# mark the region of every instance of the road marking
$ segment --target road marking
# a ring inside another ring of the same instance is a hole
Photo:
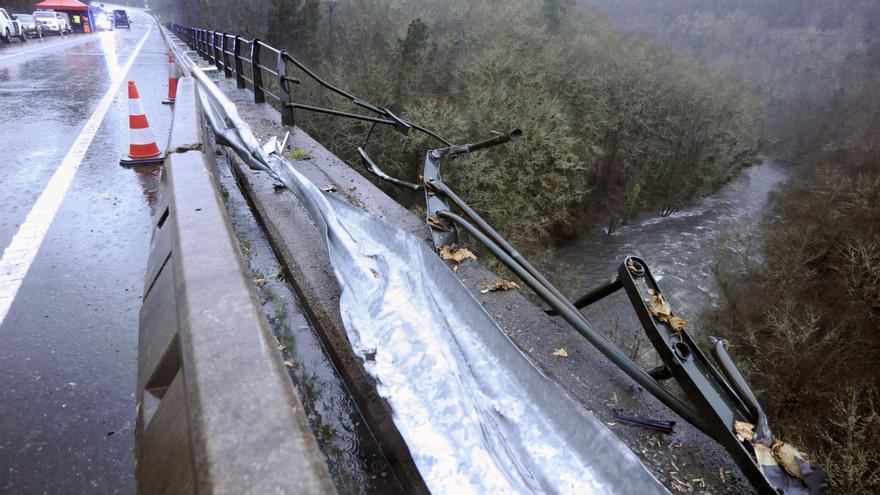
[[[4,251],[0,264],[0,324],[1,326],[58,210],[87,151],[115,97],[121,85],[152,29],[151,25],[115,79],[112,78],[110,87],[99,103],[93,114],[89,118],[42,193],[11,241]]]
[[[87,41],[92,41],[97,38],[93,38],[85,40],[80,38],[69,40],[69,41],[52,44],[32,49],[22,51],[7,55],[0,56],[0,60],[2,60],[25,54],[34,52],[50,48],[62,46],[70,44],[75,42],[79,42],[83,43]]]

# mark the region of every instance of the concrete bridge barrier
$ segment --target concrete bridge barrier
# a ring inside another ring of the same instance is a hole
[[[163,174],[160,207],[156,213],[140,317],[136,439],[136,476],[138,493],[335,493],[329,472],[285,368],[249,278],[204,147],[201,112],[191,78],[180,80],[170,143]]]

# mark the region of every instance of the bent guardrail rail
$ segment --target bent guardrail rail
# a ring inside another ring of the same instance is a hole
[[[755,445],[750,445],[739,438],[735,422],[762,422],[753,398],[748,404],[743,396],[751,394],[743,379],[722,366],[723,376],[710,363],[685,329],[686,324],[663,307],[663,296],[640,260],[628,257],[621,269],[622,274],[632,273],[641,282],[648,281],[643,295],[635,285],[616,282],[586,294],[574,303],[568,300],[439,179],[440,159],[506,142],[518,135],[518,130],[476,144],[454,145],[435,133],[329,84],[289,55],[256,39],[248,41],[222,33],[176,25],[171,28],[228,79],[235,76],[238,88],[250,89],[255,103],[265,103],[267,94],[279,103],[282,125],[293,125],[293,109],[301,109],[372,122],[365,144],[377,124],[388,125],[406,135],[412,128],[430,135],[448,147],[428,151],[422,184],[411,183],[385,174],[361,146],[358,151],[367,169],[381,179],[408,189],[426,191],[428,220],[438,250],[454,244],[456,225],[464,228],[551,306],[549,313],[560,315],[606,357],[678,415],[725,447],[755,488],[762,493],[775,493],[777,486],[803,491],[797,480],[770,480],[772,470],[760,460]],[[580,314],[581,307],[625,287],[665,366],[648,371],[642,370]],[[257,147],[247,133],[241,133],[240,119],[224,107],[208,117],[220,141],[234,149],[251,168],[264,170],[291,189],[291,177],[285,177],[286,170],[272,163],[272,155],[280,156],[283,146]],[[326,89],[348,99],[353,104],[374,113],[376,117],[305,105],[292,100],[291,84],[300,82],[289,74],[288,67],[294,67]],[[673,377],[686,392],[690,403],[685,402],[659,383]],[[261,55],[270,52],[275,56],[275,65],[264,65]],[[643,302],[653,296],[661,310],[649,309]],[[447,200],[451,200],[466,216],[454,214]],[[250,58],[240,55],[243,43],[250,47]],[[262,81],[265,74],[270,83],[267,87]],[[229,39],[234,42],[229,52]],[[667,311],[655,315],[652,311]]]
[[[570,397],[562,387],[545,376],[514,345],[445,264],[418,238],[344,203],[333,201],[282,157],[285,145],[273,138],[261,146],[234,106],[200,68],[180,57],[198,83],[207,119],[219,142],[233,149],[252,169],[263,171],[283,184],[299,200],[320,234],[342,292],[340,306],[351,347],[379,385],[377,392],[393,406],[395,426],[400,430],[429,489],[448,494],[458,489],[492,492],[554,492],[583,493],[598,490],[637,494],[667,492],[626,445]]]
[[[311,431],[250,282],[205,152],[200,108],[192,78],[183,78],[179,86],[168,154],[163,175],[160,206],[155,217],[140,320],[136,438],[136,477],[138,493],[335,493],[324,458]]]

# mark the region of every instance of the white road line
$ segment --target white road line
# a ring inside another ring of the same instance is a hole
[[[90,39],[85,41],[81,38],[77,38],[69,41],[52,44],[32,49],[22,51],[14,53],[8,55],[0,56],[0,60],[11,58],[17,56],[42,50],[66,45],[76,42],[84,43],[93,39]]]
[[[0,263],[0,324],[2,324],[58,210],[87,151],[128,72],[151,31],[151,25],[115,79],[111,80],[110,87],[99,103],[93,114],[89,118],[25,220],[3,253]]]

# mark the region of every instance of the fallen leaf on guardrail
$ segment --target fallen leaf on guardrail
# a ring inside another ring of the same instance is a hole
[[[649,306],[650,313],[659,320],[669,326],[678,334],[689,326],[688,322],[681,318],[672,314],[671,307],[667,300],[665,298],[662,293],[653,294],[653,298]]]
[[[258,278],[254,280],[254,284],[259,287],[265,286],[267,282],[268,281],[264,278]]]
[[[514,282],[504,279],[496,279],[493,283],[483,286],[481,292],[483,295],[489,292],[506,291],[517,290],[521,287]]]
[[[664,294],[655,294],[649,308],[652,315],[665,322],[671,315],[671,307],[663,295]]]
[[[444,219],[436,215],[432,215],[427,218],[427,224],[433,229],[445,232],[449,231],[449,227]]]
[[[671,328],[677,332],[679,332],[684,329],[688,328],[689,325],[688,322],[681,318],[676,316],[671,316],[667,322]]]
[[[771,448],[774,457],[781,466],[792,476],[803,479],[803,472],[797,460],[799,458],[806,462],[805,457],[794,446],[775,439]]]
[[[287,349],[287,346],[284,344],[279,343],[276,347],[277,350],[282,352]]]
[[[742,441],[744,440],[751,442],[754,437],[754,433],[755,425],[747,422],[739,421],[735,421],[734,426],[737,437]]]
[[[292,361],[286,360],[283,361],[283,362],[286,367],[290,368],[294,368],[295,366],[295,365]]]
[[[639,276],[642,272],[632,259],[627,260],[627,267],[632,274]]]
[[[556,349],[552,354],[553,356],[562,357],[568,357],[568,355],[567,351],[564,347],[562,348]]]
[[[476,256],[469,250],[465,248],[460,248],[454,244],[446,245],[441,248],[439,254],[442,259],[453,262],[457,265],[470,258],[476,260]]]

